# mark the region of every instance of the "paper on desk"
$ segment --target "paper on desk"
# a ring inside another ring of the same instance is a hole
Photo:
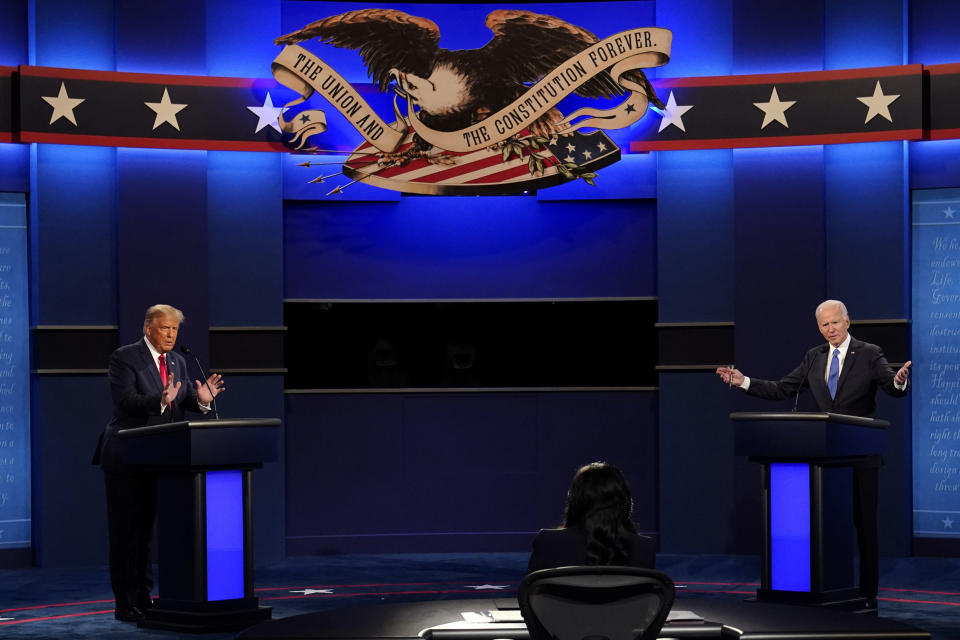
[[[483,611],[482,613],[488,616],[495,622],[524,622],[521,612],[515,609],[513,610],[497,610]]]
[[[704,618],[693,612],[688,610],[676,610],[672,609],[668,614],[665,622],[703,622]]]

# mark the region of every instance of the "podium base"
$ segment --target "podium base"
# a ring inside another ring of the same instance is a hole
[[[846,588],[820,592],[804,592],[767,589],[758,589],[756,597],[749,599],[754,601],[787,604],[794,604],[835,609],[857,613],[876,614],[876,606],[871,606],[870,599],[860,596],[857,588]]]
[[[193,633],[201,633],[240,630],[270,619],[272,615],[272,607],[258,607],[230,610],[202,611],[163,608],[162,606],[154,606],[145,613],[145,618],[137,623],[138,627]]]

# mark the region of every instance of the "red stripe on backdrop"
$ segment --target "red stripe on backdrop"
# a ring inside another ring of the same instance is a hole
[[[256,141],[242,141],[179,139],[87,135],[79,134],[52,134],[28,131],[20,133],[20,142],[28,142],[123,147],[179,149],[186,150],[266,151],[291,151],[282,142]]]
[[[902,66],[803,72],[772,74],[764,74],[670,78],[662,78],[653,82],[655,88],[726,86],[733,86],[828,81],[838,80],[883,77],[907,76],[919,73],[925,68],[920,64]]]
[[[795,146],[898,140],[914,140],[923,138],[923,131],[919,129],[909,129],[880,132],[849,133],[800,136],[783,136],[761,137],[659,141],[634,141],[630,143],[630,151],[635,152],[664,150],[742,148],[784,146]]]
[[[249,88],[255,87],[270,88],[279,86],[275,80],[266,78],[247,78],[179,75],[157,74],[56,68],[24,65],[19,67],[20,75],[35,77],[46,77],[100,81],[151,84],[222,87]]]

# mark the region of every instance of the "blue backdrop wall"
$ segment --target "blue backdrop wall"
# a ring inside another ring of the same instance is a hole
[[[905,327],[910,315],[908,189],[960,185],[957,141],[925,142],[631,154],[605,172],[595,192],[579,185],[516,198],[398,198],[392,194],[332,203],[289,174],[291,159],[280,154],[0,144],[0,191],[26,194],[30,209],[31,315],[35,348],[58,336],[80,347],[33,366],[34,560],[45,567],[104,562],[106,549],[101,479],[88,458],[110,410],[103,360],[87,360],[83,346],[138,339],[144,306],[163,300],[186,310],[183,340],[215,366],[224,336],[252,342],[283,333],[283,299],[568,298],[657,296],[661,330],[719,331],[730,342],[735,363],[750,376],[779,377],[818,339],[811,311],[825,297],[845,299],[855,319],[854,334],[873,326]],[[569,474],[580,463],[603,457],[625,467],[638,491],[638,521],[659,536],[662,551],[758,553],[758,472],[733,454],[728,411],[761,407],[716,382],[710,355],[662,366],[657,390],[443,394],[284,394],[281,367],[244,359],[242,348],[226,368],[229,388],[220,409],[225,416],[283,416],[285,449],[281,461],[258,472],[255,495],[258,556],[263,561],[289,553],[357,550],[525,548],[534,530],[556,523]],[[673,59],[655,74],[660,78],[955,62],[960,9],[930,0],[855,0],[845,3],[802,3],[753,0],[654,0],[624,3],[629,16],[572,4],[570,20],[605,35],[630,25],[656,24],[674,31]],[[343,4],[272,0],[173,2],[154,5],[7,0],[0,5],[0,63],[181,74],[267,77],[276,35],[347,7]],[[883,551],[906,555],[910,541],[910,400],[881,402],[880,413],[895,425],[883,475]],[[465,508],[487,492],[505,497],[502,510]],[[486,37],[481,20],[459,20],[454,12],[443,19],[464,25],[465,37]],[[407,5],[412,14],[444,14],[441,6]],[[460,452],[461,469],[445,457]]]

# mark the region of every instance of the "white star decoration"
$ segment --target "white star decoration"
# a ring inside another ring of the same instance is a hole
[[[880,116],[892,123],[892,119],[889,109],[890,104],[899,98],[899,94],[884,95],[879,81],[877,81],[873,95],[865,97],[857,97],[857,100],[868,106],[868,110],[865,121],[865,124],[875,117]]]
[[[773,87],[769,102],[764,102],[752,103],[764,112],[764,117],[761,126],[761,130],[774,121],[779,121],[784,127],[789,128],[786,117],[785,112],[797,102],[795,101],[781,101],[778,95],[776,87]]]
[[[945,529],[946,528],[952,529],[953,521],[950,517],[949,515],[944,519],[942,521]]]
[[[507,585],[498,585],[485,584],[481,585],[466,585],[466,588],[477,590],[501,590],[506,589]]]
[[[162,124],[167,123],[174,127],[177,131],[181,131],[177,119],[176,114],[188,106],[187,104],[177,104],[171,102],[167,88],[164,88],[163,95],[159,103],[144,102],[144,104],[156,113],[155,121],[152,129],[155,130]]]
[[[676,103],[674,94],[671,90],[664,111],[661,111],[662,118],[659,126],[658,133],[662,131],[669,126],[673,125],[685,132],[685,127],[682,120],[682,115],[694,107],[691,105],[681,106]]]
[[[943,212],[945,218],[953,219],[954,217],[954,213],[957,211],[952,208],[953,207],[948,206]]]
[[[567,150],[572,153],[573,152],[577,149],[575,147],[572,143],[568,143],[568,144],[566,147]]]
[[[43,100],[53,107],[53,112],[49,124],[52,124],[60,118],[65,118],[75,126],[78,125],[72,110],[86,99],[70,98],[67,93],[64,82],[62,82],[57,97],[42,96]]]
[[[324,594],[333,594],[333,589],[318,589],[306,588],[299,590],[291,590],[290,593],[302,593],[303,595]]]
[[[586,160],[587,159],[591,159],[592,157],[592,153],[588,150],[584,150],[582,153]]]
[[[277,107],[273,105],[271,96],[268,91],[262,106],[247,106],[246,108],[258,116],[258,121],[255,133],[260,132],[264,127],[269,126],[273,127],[278,133],[281,132],[278,120],[279,116],[286,110],[284,107]]]
[[[607,149],[606,145],[602,142],[599,142],[597,146],[598,150],[601,152],[605,151]]]

